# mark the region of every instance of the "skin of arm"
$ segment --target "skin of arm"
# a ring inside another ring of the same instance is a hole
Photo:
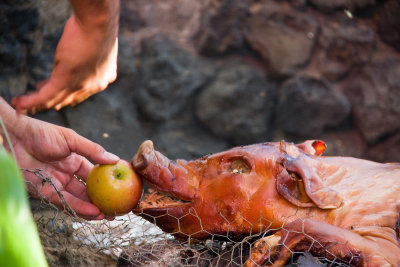
[[[77,134],[73,130],[55,125],[22,115],[17,113],[4,99],[0,98],[0,115],[4,123],[14,149],[17,162],[20,168],[32,169],[37,168],[43,169],[52,178],[52,182],[58,189],[62,193],[65,200],[74,211],[81,217],[87,219],[102,219],[106,217],[97,207],[90,202],[86,192],[86,186],[73,176],[75,175],[85,180],[93,165],[90,161],[101,164],[111,164],[116,162],[120,159],[111,153],[107,152],[99,145]],[[42,180],[34,174],[24,171],[24,175],[30,195],[37,198],[41,195],[57,206],[62,207],[62,203],[53,186]]]
[[[12,104],[18,112],[23,113],[27,112],[32,114],[41,110],[52,109],[58,110],[66,106],[78,104],[92,95],[105,89],[108,85],[116,79],[117,72],[118,34],[118,28],[120,0],[70,0],[74,13],[67,22],[56,50],[53,70],[50,79],[39,82],[37,86],[38,90],[29,94],[16,97],[12,99]]]

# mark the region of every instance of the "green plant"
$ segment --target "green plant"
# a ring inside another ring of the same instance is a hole
[[[47,264],[41,244],[37,229],[30,210],[25,183],[21,173],[15,161],[0,144],[0,266],[9,267],[28,267],[26,266],[38,267],[47,266]]]

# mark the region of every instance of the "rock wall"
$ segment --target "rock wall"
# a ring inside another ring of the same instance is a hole
[[[396,0],[343,0],[339,1],[321,0],[198,0],[122,0],[119,41],[118,78],[107,90],[92,97],[77,106],[36,114],[37,118],[71,128],[129,161],[143,140],[152,139],[158,149],[173,158],[193,158],[234,146],[258,142],[286,140],[295,142],[318,137],[328,143],[328,154],[360,157],[383,162],[400,161],[400,99],[400,3]],[[67,1],[48,0],[42,1],[18,0],[18,6],[12,1],[3,1],[0,5],[0,64],[2,71],[0,75],[1,95],[9,101],[12,96],[34,89],[36,83],[50,75],[54,51],[63,26],[71,11]]]

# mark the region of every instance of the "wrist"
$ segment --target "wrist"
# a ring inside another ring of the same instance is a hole
[[[0,97],[0,115],[7,130],[10,131],[13,129],[15,129],[16,124],[19,118],[17,117],[23,116],[18,114],[17,114],[16,110],[9,105],[4,99]]]
[[[0,126],[0,134],[2,137],[3,141],[2,145],[10,154],[14,154],[13,148],[17,139],[16,134],[19,130],[20,124],[23,117],[26,117],[23,115],[19,115],[14,108],[11,107],[4,99],[0,97],[0,116],[4,124],[5,130]],[[7,140],[9,136],[10,140]],[[10,141],[11,143],[7,142]]]
[[[70,0],[72,6],[74,11],[74,15],[83,28],[87,28],[91,30],[96,29],[100,29],[109,33],[115,32],[115,38],[118,31],[119,14],[120,4],[120,0],[103,0],[99,1],[81,0]]]

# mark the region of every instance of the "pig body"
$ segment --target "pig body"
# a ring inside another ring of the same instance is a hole
[[[238,239],[270,230],[270,235],[257,242],[246,265],[251,266],[274,264],[283,265],[293,251],[309,251],[318,256],[340,258],[355,266],[400,266],[400,249],[398,241],[399,229],[400,193],[400,164],[384,164],[348,157],[330,157],[320,156],[323,150],[321,141],[307,141],[298,145],[283,142],[258,144],[234,148],[227,151],[205,156],[194,161],[170,160],[155,150],[151,141],[145,141],[132,161],[134,168],[155,191],[143,199],[142,203],[134,212],[156,224],[165,231],[173,234],[179,238],[203,239],[213,235]],[[326,249],[332,242],[339,245]]]

